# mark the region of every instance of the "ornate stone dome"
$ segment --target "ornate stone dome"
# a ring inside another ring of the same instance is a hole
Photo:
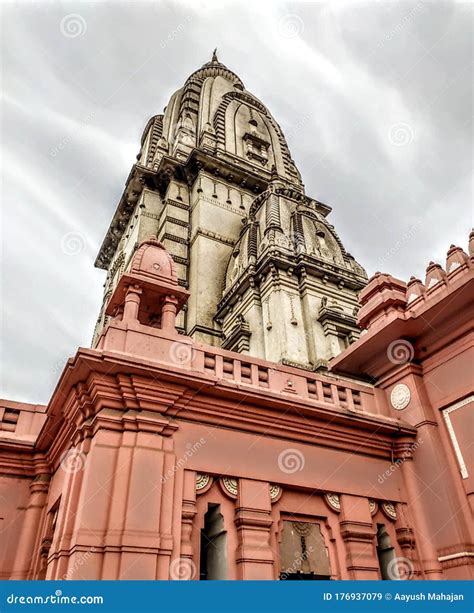
[[[265,105],[252,94],[246,90],[242,81],[237,75],[218,60],[215,51],[211,60],[190,75],[182,87],[172,95],[162,114],[153,116],[147,123],[141,141],[141,150],[138,156],[141,165],[156,170],[163,156],[173,156],[185,163],[193,148],[213,152],[219,151],[229,162],[236,161],[255,172],[269,173],[272,166],[276,167],[279,175],[295,187],[303,189],[300,175],[292,158],[282,130]]]
[[[310,198],[297,190],[285,187],[275,176],[268,189],[257,196],[250,207],[248,217],[244,219],[240,236],[233,250],[227,266],[224,290],[224,296],[236,282],[252,268],[258,270],[257,264],[277,256],[295,263],[295,257],[308,260],[331,276],[349,275],[354,278],[356,285],[362,286],[367,278],[364,270],[345,249],[333,227],[325,218],[331,209],[326,205]]]
[[[161,281],[174,285],[178,285],[173,259],[162,244],[155,237],[151,237],[142,243],[133,257],[131,264],[130,273],[152,280]]]
[[[185,86],[189,83],[199,79],[210,77],[222,76],[228,80],[232,80],[238,85],[240,89],[244,89],[244,85],[240,78],[232,71],[219,61],[217,57],[217,50],[214,50],[211,61],[207,62],[200,68],[190,75],[186,81]]]

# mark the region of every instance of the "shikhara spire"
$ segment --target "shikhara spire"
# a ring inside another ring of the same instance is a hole
[[[126,271],[137,245],[154,233],[174,258],[180,284],[192,292],[187,310],[179,315],[178,324],[182,332],[207,343],[275,361],[298,365],[312,369],[325,366],[328,360],[358,336],[356,321],[357,293],[367,282],[364,270],[345,249],[334,228],[327,220],[330,207],[305,194],[304,186],[281,127],[264,104],[246,89],[239,76],[219,61],[215,48],[211,60],[195,71],[172,96],[164,112],[151,118],[145,127],[138,156],[97,260],[97,265],[108,270],[103,306],[95,335],[96,342],[106,320],[106,304],[121,272]]]

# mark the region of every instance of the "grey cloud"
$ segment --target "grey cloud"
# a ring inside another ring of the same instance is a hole
[[[381,268],[406,279],[413,274],[422,276],[429,259],[442,261],[451,242],[465,246],[472,217],[471,148],[472,70],[472,6],[467,3],[311,3],[177,2],[137,3],[27,3],[4,6],[3,199],[3,345],[2,396],[46,403],[65,360],[81,345],[88,346],[102,297],[103,272],[93,269],[94,259],[118,201],[147,119],[164,108],[170,96],[193,70],[209,59],[212,49],[217,45],[220,59],[241,76],[248,89],[266,103],[284,130],[309,194],[333,206],[332,220],[347,247],[371,273]],[[60,24],[69,15],[78,15],[86,26],[78,36],[65,36]],[[79,235],[82,247],[75,256],[64,252],[64,236]],[[393,141],[395,136],[405,138],[405,145]]]

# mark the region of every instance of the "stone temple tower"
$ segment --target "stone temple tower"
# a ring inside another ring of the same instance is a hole
[[[300,174],[292,158],[282,130],[265,105],[247,90],[240,78],[220,62],[215,51],[211,60],[189,76],[182,87],[173,94],[164,112],[151,118],[144,129],[139,153],[126,182],[126,186],[96,260],[96,266],[107,270],[104,298],[94,337],[96,345],[107,318],[104,310],[121,274],[128,269],[136,249],[147,238],[155,235],[173,257],[179,282],[191,295],[187,309],[179,315],[178,328],[197,341],[277,362],[313,369],[322,367],[357,337],[359,332],[356,322],[357,294],[368,280],[365,271],[346,250],[327,217],[332,208],[306,195]]]

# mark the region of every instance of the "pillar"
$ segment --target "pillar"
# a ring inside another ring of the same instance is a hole
[[[132,322],[138,320],[138,315],[140,303],[140,297],[142,292],[141,288],[137,285],[130,285],[127,289],[125,297],[123,314],[122,321],[125,322]]]
[[[193,544],[192,539],[193,523],[196,512],[196,473],[193,471],[185,471],[184,472],[182,514],[181,541],[181,558],[193,560]]]
[[[161,326],[162,330],[172,333],[175,332],[176,319],[177,309],[177,301],[173,294],[165,297],[164,303],[162,309]]]
[[[368,500],[362,497],[344,494],[340,496],[341,510],[340,529],[346,551],[346,565],[350,580],[375,580],[380,579],[379,568],[375,545],[375,532],[370,511]]]
[[[35,546],[38,540],[39,532],[41,525],[41,520],[47,500],[50,478],[49,474],[42,474],[35,477],[30,486],[30,496],[28,506],[25,511],[20,539],[11,577],[11,579],[20,580],[31,579],[30,574],[33,563],[36,558]]]
[[[238,534],[238,543],[236,563],[238,579],[249,580],[274,580],[274,558],[270,543],[270,530],[272,525],[270,492],[269,483],[240,478],[238,499],[235,522]]]
[[[413,459],[413,441],[400,438],[395,445],[396,459],[404,459],[401,467],[407,494],[407,509],[410,515],[415,528],[415,532],[420,559],[421,569],[426,579],[443,579],[442,569],[438,559],[438,554],[436,548],[433,544],[431,538],[431,533],[426,515],[430,510],[425,508],[422,502],[422,494],[426,484],[420,482],[416,474]]]
[[[415,540],[413,529],[408,524],[406,517],[407,513],[406,514],[405,504],[399,504],[397,507],[397,519],[395,524],[397,541],[403,557],[411,561],[413,566],[413,575],[409,578],[418,579],[420,574],[418,570],[419,566]]]

